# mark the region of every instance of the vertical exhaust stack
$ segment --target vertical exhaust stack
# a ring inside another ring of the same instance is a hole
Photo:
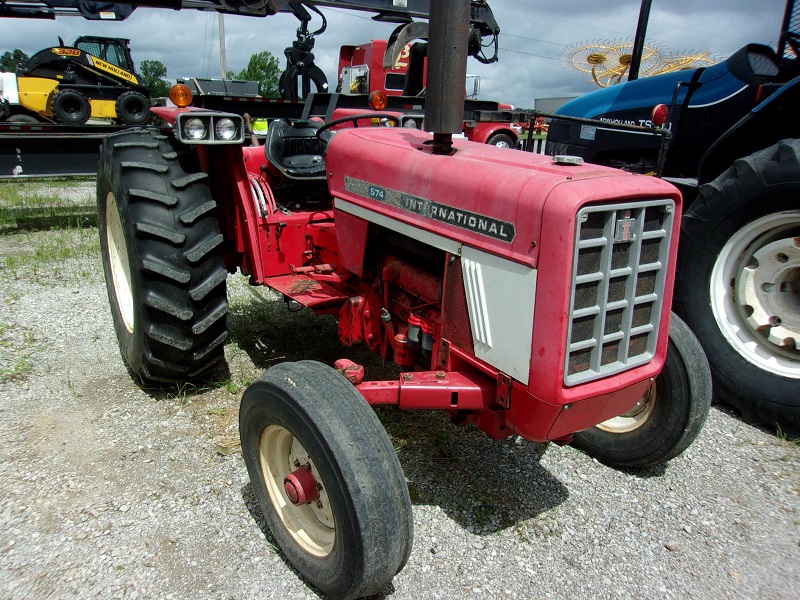
[[[452,148],[452,133],[461,133],[463,124],[465,84],[466,77],[471,4],[469,0],[431,0],[429,23],[430,29],[428,48],[428,73],[424,129],[433,133],[433,153],[438,154],[449,154]]]

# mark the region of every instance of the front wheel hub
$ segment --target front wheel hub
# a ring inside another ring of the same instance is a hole
[[[307,466],[302,466],[285,477],[284,482],[284,489],[288,498],[293,505],[300,506],[312,503],[320,498],[319,485],[311,471]]]

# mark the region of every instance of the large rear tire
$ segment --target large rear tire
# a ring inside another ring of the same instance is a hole
[[[56,121],[64,124],[75,125],[85,124],[89,119],[91,115],[91,106],[88,98],[82,93],[76,90],[68,89],[57,91],[50,100],[50,109]]]
[[[683,219],[675,308],[685,319],[704,347],[712,369],[718,396],[738,409],[746,420],[781,427],[785,432],[800,433],[800,241],[800,140],[789,139],[739,160],[712,183],[704,186]]]
[[[224,358],[223,345],[227,335],[225,318],[228,308],[226,293],[226,273],[220,251],[222,239],[214,213],[216,205],[205,182],[206,176],[199,168],[196,155],[173,146],[168,138],[154,131],[130,130],[107,137],[102,146],[97,184],[98,196],[98,218],[104,273],[114,324],[123,360],[142,381],[174,383],[192,380],[207,372]]]
[[[329,367],[312,360],[275,365],[245,391],[240,408],[240,433],[243,453],[254,493],[273,536],[287,559],[309,583],[331,598],[348,599],[379,593],[405,565],[412,547],[413,525],[410,499],[403,472],[391,442],[376,416],[364,399],[344,377]]]
[[[710,370],[701,346],[686,324],[673,313],[671,320],[667,357],[663,369],[649,390],[631,411],[602,423],[595,427],[575,434],[573,445],[606,465],[621,468],[640,468],[662,464],[681,454],[694,440],[700,432],[708,414],[712,395]]]

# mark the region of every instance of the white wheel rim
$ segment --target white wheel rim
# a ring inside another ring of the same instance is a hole
[[[507,142],[503,141],[499,141],[494,144],[495,146],[503,148],[510,148],[510,146]]]
[[[106,238],[108,249],[108,255],[117,305],[124,324],[129,333],[133,333],[134,327],[134,309],[133,296],[131,290],[131,278],[126,241],[114,193],[109,192],[106,199]]]
[[[794,210],[769,214],[748,224],[734,234],[721,250],[712,270],[710,285],[710,301],[715,320],[726,340],[747,361],[772,374],[800,380],[800,211]]]
[[[631,432],[639,428],[649,420],[655,406],[657,393],[656,382],[654,381],[646,393],[639,400],[635,406],[622,415],[615,417],[597,425],[597,428],[610,433],[619,434]]]
[[[294,540],[307,552],[318,557],[324,557],[331,553],[335,539],[335,524],[327,490],[313,461],[298,439],[289,430],[277,425],[268,425],[261,434],[260,443],[261,473],[275,511]],[[319,494],[319,500],[303,505],[298,506],[291,503],[286,494],[284,487],[284,478],[302,465],[309,466],[318,483],[322,484]]]

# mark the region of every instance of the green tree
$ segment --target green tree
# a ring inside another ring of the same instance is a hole
[[[141,76],[148,91],[151,97],[163,97],[168,96],[171,85],[167,80],[163,79],[167,74],[167,69],[159,60],[143,60],[140,66]]]
[[[18,65],[27,61],[29,57],[26,53],[19,49],[16,49],[12,52],[4,52],[0,58],[0,72],[8,72],[15,73]]]
[[[268,51],[263,51],[252,55],[249,60],[247,67],[234,77],[232,71],[227,72],[229,77],[235,79],[240,79],[258,82],[259,90],[259,95],[267,97],[276,97],[280,94],[278,84],[281,72],[280,64],[277,58]]]

